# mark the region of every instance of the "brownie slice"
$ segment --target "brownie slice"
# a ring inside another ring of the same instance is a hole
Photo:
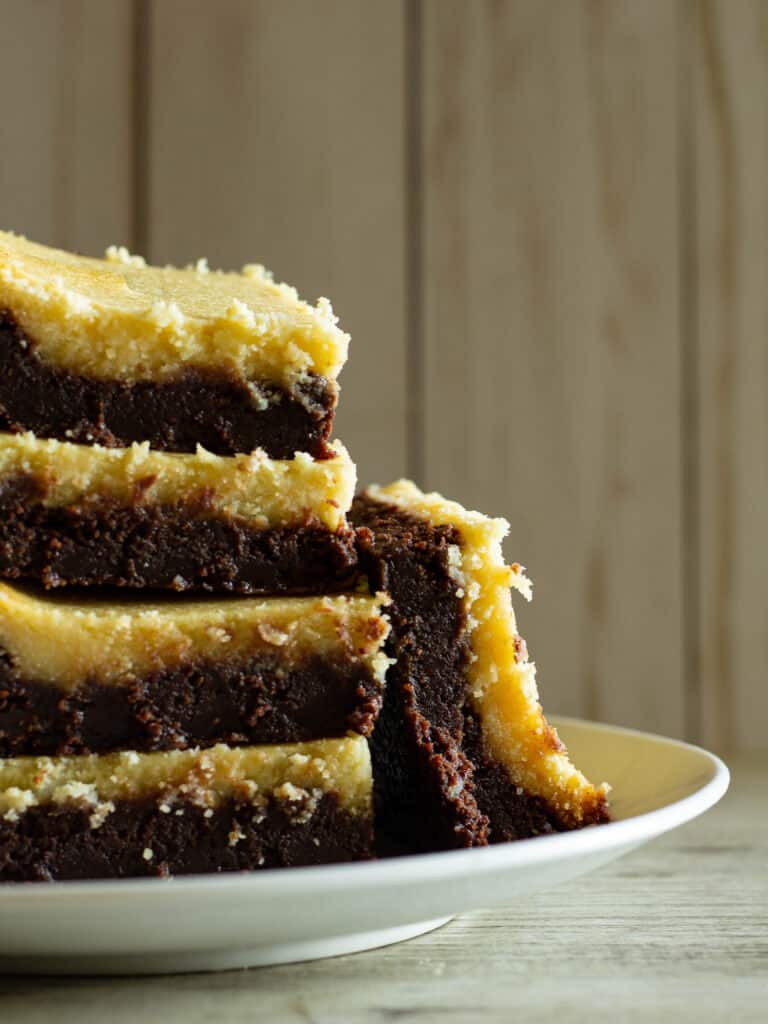
[[[204,751],[190,750],[143,754],[127,751],[118,754],[54,758],[19,758],[0,761],[0,882],[162,876],[296,866],[366,859],[373,855],[371,772],[366,740],[358,737],[292,745],[234,748],[220,745]]]
[[[323,593],[343,590],[353,582],[356,569],[354,539],[345,517],[354,491],[355,467],[339,443],[332,445],[332,458],[320,461],[301,453],[291,460],[271,460],[262,452],[223,458],[201,450],[192,455],[152,451],[146,443],[122,450],[39,439],[31,434],[0,434],[0,578],[36,581],[47,587],[97,586],[188,591],[281,594]]]
[[[0,757],[97,753],[125,749],[146,751],[225,744],[283,743],[371,733],[382,703],[387,659],[382,648],[389,628],[381,613],[383,599],[362,595],[310,598],[216,600],[134,601],[47,596],[23,591],[0,582]]]
[[[0,428],[15,432],[32,431],[42,437],[120,447],[147,440],[156,449],[194,453],[198,444],[223,455],[262,449],[275,459],[291,459],[298,450],[322,459],[330,456],[329,442],[338,395],[337,377],[346,359],[349,338],[338,327],[327,299],[313,307],[299,299],[294,288],[275,283],[261,266],[249,265],[240,274],[210,271],[204,261],[182,270],[147,266],[142,259],[112,246],[105,260],[90,259],[33,243],[9,233],[0,232]]]
[[[159,451],[194,452],[198,444],[222,456],[262,448],[274,459],[292,459],[296,451],[307,452],[317,459],[331,456],[329,444],[337,398],[337,384],[319,375],[309,375],[289,385],[269,381],[247,382],[225,369],[210,367],[183,370],[171,379],[161,381],[102,379],[53,365],[41,356],[33,336],[18,325],[11,312],[0,312],[0,429],[16,432],[31,431],[41,437],[121,448],[143,440]]]
[[[374,589],[386,591],[393,602],[387,611],[392,627],[386,650],[395,661],[388,671],[384,706],[371,742],[376,794],[377,841],[381,852],[413,852],[482,845],[575,828],[607,820],[605,787],[594,788],[570,763],[554,730],[544,720],[537,697],[533,666],[517,633],[509,593],[509,585],[527,586],[519,566],[505,567],[499,543],[507,525],[467,511],[437,495],[424,495],[411,483],[403,482],[387,488],[371,488],[354,501],[350,517],[356,527],[360,563]]]

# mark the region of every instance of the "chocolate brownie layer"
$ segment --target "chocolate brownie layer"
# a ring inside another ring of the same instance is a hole
[[[326,442],[331,432],[338,385],[321,376],[310,374],[288,386],[268,381],[247,383],[221,370],[186,369],[176,378],[162,381],[142,380],[127,382],[89,377],[47,363],[36,354],[35,341],[17,325],[10,313],[0,313],[0,429],[16,432],[31,431],[40,437],[123,448],[135,442],[148,441],[154,449],[181,452],[194,452],[198,444],[216,454],[227,455],[261,448],[273,459],[291,459],[296,451],[308,452],[317,459],[333,455]]]
[[[188,747],[206,747],[219,743],[250,745],[293,742],[342,736],[349,732],[370,735],[382,702],[383,685],[360,660],[307,655],[299,665],[288,665],[277,655],[263,653],[248,660],[185,663],[120,684],[95,681],[70,689],[21,677],[6,651],[0,655],[0,757],[99,753],[124,749],[156,751]]]
[[[343,527],[333,532],[315,524],[282,528],[258,529],[238,517],[222,515],[211,516],[203,501],[169,505],[134,503],[128,506],[106,498],[81,505],[53,506],[44,504],[45,486],[34,477],[15,476],[0,482],[0,577],[39,580],[46,586],[110,586],[253,594],[320,593],[344,590],[354,578],[356,559],[352,531]]]
[[[93,828],[91,811],[75,804],[45,805],[29,808],[15,820],[0,819],[0,881],[39,881],[175,875],[297,866],[366,859],[372,856],[372,828],[370,819],[344,811],[335,795],[327,793],[312,803],[268,800],[258,805],[231,799],[210,809],[180,801],[163,811],[154,799],[116,800],[114,808],[98,826]]]
[[[466,706],[462,747],[473,766],[472,789],[478,807],[488,820],[488,842],[493,843],[515,840],[565,830],[567,826],[544,800],[525,792],[522,788],[513,784],[505,767],[495,761],[483,742],[481,725],[478,717]]]

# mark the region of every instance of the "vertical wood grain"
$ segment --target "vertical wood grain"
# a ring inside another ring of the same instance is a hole
[[[424,205],[425,431],[427,484],[512,521],[509,554],[527,564],[538,587],[533,609],[520,609],[521,626],[537,659],[546,707],[679,734],[684,728],[682,653],[680,338],[678,235],[676,9],[665,0],[539,3],[534,0],[490,0],[469,5],[458,0],[426,0],[424,27]]]
[[[157,0],[152,4],[149,157],[150,252],[155,259],[188,261],[205,253],[214,264],[230,267],[262,261],[309,299],[326,294],[352,337],[350,361],[344,373],[336,434],[349,445],[363,481],[401,475],[405,464],[404,153],[404,10],[402,4],[362,4],[355,0],[327,0],[323,4],[294,0],[274,4],[265,0]]]
[[[768,120],[768,7],[759,0],[708,0],[697,5],[695,24],[695,112],[697,271],[697,313],[699,344],[700,502],[701,517],[700,580],[700,629],[704,741],[725,748],[765,749],[768,720],[768,550],[765,533],[768,510]]]
[[[3,0],[0,36],[0,95],[3,101],[0,122],[0,225],[38,240],[99,255],[109,243],[131,243],[132,222],[131,134],[132,130],[132,3],[128,0],[66,0]]]

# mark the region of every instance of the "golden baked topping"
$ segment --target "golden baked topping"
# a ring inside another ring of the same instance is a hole
[[[111,754],[54,757],[23,757],[0,760],[0,819],[15,821],[29,808],[43,804],[82,804],[96,814],[91,827],[97,827],[114,808],[114,801],[157,799],[161,812],[170,813],[176,803],[189,802],[209,808],[228,798],[258,804],[268,797],[288,801],[330,793],[337,795],[341,807],[352,814],[371,815],[372,806],[372,775],[367,740],[358,736],[293,744],[232,748],[222,744],[210,748],[147,753],[127,751]]]
[[[23,474],[33,475],[44,487],[44,504],[51,506],[69,505],[104,497],[131,504],[138,500],[150,506],[201,502],[208,514],[238,517],[257,527],[288,526],[314,520],[333,532],[343,526],[354,492],[357,471],[345,448],[338,442],[333,443],[334,458],[316,461],[307,453],[296,453],[293,460],[272,460],[261,451],[233,456],[218,456],[199,448],[196,454],[173,453],[151,450],[147,442],[126,448],[107,448],[38,438],[30,433],[17,435],[0,433],[0,478]]]
[[[388,662],[382,648],[389,628],[381,612],[388,599],[359,594],[324,597],[135,601],[118,601],[35,594],[0,582],[0,645],[8,654],[18,674],[69,690],[88,681],[117,685],[205,658],[212,661],[233,660],[273,652],[286,667],[297,665],[308,656],[359,660],[382,683]]]
[[[262,266],[246,266],[240,274],[209,271],[204,260],[187,269],[151,267],[122,248],[111,247],[105,260],[88,258],[36,244],[10,233],[0,232],[0,309],[7,309],[33,341],[41,358],[69,371],[98,378],[131,381],[146,379],[165,380],[178,376],[186,368],[217,368],[246,381],[268,380],[289,385],[305,374],[317,374],[334,381],[346,360],[349,338],[337,325],[329,301],[321,298],[315,308],[300,300],[292,287],[274,282]]]

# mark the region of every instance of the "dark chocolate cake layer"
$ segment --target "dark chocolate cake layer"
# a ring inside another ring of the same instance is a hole
[[[218,370],[185,370],[176,380],[123,382],[91,378],[48,364],[36,354],[34,340],[21,330],[9,313],[0,313],[0,429],[14,432],[33,431],[37,436],[81,443],[96,443],[109,447],[122,447],[147,440],[157,451],[194,452],[198,444],[217,454],[226,455],[262,449],[274,459],[291,459],[298,450],[319,459],[332,455],[328,445],[337,398],[337,384],[317,375],[308,375],[289,389],[268,381],[247,383]]]
[[[157,751],[188,747],[206,747],[219,743],[252,745],[293,742],[342,736],[350,732],[370,736],[382,703],[383,687],[359,661],[307,656],[302,664],[287,666],[276,656],[260,655],[246,661],[222,661],[185,664],[123,684],[94,681],[73,690],[19,677],[7,654],[0,652],[0,757],[101,753],[123,749]]]
[[[512,785],[507,770],[489,755],[483,742],[479,719],[466,707],[462,746],[473,766],[472,779],[472,790],[478,806],[488,819],[488,838],[491,843],[510,841],[564,830],[566,826],[544,800],[539,797],[519,791],[519,787]]]
[[[355,575],[356,559],[352,530],[330,531],[316,524],[259,530],[237,517],[211,516],[203,504],[147,505],[138,500],[129,506],[104,498],[85,505],[51,506],[43,503],[44,489],[34,477],[6,478],[0,485],[0,578],[38,580],[48,587],[75,586],[111,586],[165,590],[257,594],[294,594],[335,592],[349,587]]]
[[[439,526],[362,495],[353,504],[351,519],[357,529],[359,560],[373,590],[385,590],[393,600],[388,612],[392,628],[386,652],[398,661],[388,670],[384,705],[371,741],[376,803],[377,841],[381,852],[426,851],[479,845],[556,830],[564,827],[541,801],[511,784],[508,774],[485,750],[470,708],[466,670],[468,650],[464,607],[451,574],[450,548],[460,542],[456,528]]]
[[[180,875],[297,866],[366,859],[372,856],[372,823],[368,818],[345,811],[333,794],[325,793],[308,808],[304,803],[270,799],[258,805],[231,799],[211,809],[188,802],[177,802],[163,809],[154,799],[120,800],[95,828],[89,809],[75,804],[31,807],[15,820],[0,819],[0,881],[38,881]]]

